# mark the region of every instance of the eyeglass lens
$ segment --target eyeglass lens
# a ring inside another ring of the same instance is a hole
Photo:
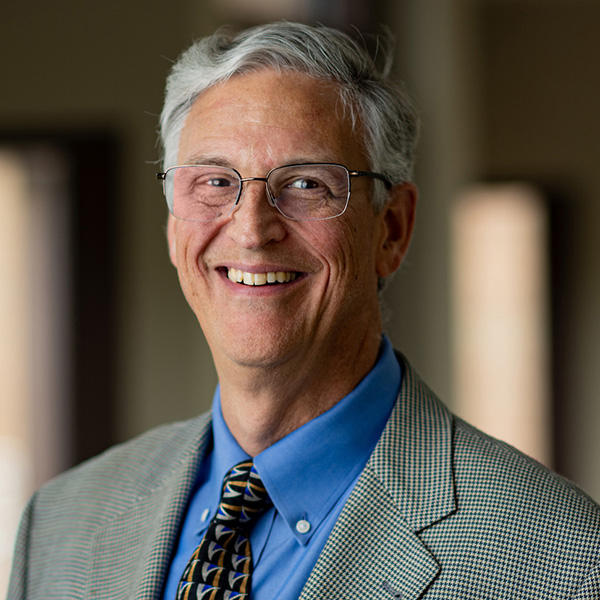
[[[341,215],[346,207],[349,195],[349,175],[347,169],[341,165],[321,164],[293,165],[276,168],[269,174],[267,182],[268,192],[273,203],[284,216],[293,219],[319,220],[332,218]],[[165,179],[165,192],[171,213],[177,218],[195,221],[212,221],[228,214],[238,200],[243,183],[236,171],[224,167],[199,165],[174,167],[168,170]]]

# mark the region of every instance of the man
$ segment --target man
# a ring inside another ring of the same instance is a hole
[[[265,599],[600,598],[600,509],[575,486],[504,444],[485,436],[448,412],[383,336],[378,297],[381,282],[399,268],[411,238],[417,192],[410,180],[418,124],[407,97],[380,72],[361,46],[335,30],[282,23],[252,29],[235,36],[223,31],[197,43],[180,58],[169,79],[161,123],[165,154],[164,188],[170,212],[168,227],[169,252],[185,294],[209,343],[219,378],[212,415],[157,429],[57,478],[33,497],[21,526],[9,598],[238,598]]]

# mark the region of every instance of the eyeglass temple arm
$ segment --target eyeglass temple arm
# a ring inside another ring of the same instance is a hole
[[[374,172],[360,171],[349,171],[349,175],[352,177],[361,176],[366,176],[374,178],[381,180],[388,189],[392,187],[392,182],[382,174]]]
[[[159,172],[155,174],[157,180],[163,180],[163,182],[166,178],[166,172]]]

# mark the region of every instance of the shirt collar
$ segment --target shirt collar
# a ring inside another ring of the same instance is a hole
[[[254,461],[274,505],[300,543],[305,544],[350,485],[354,482],[364,467],[384,428],[395,402],[400,385],[401,370],[388,338],[383,336],[378,361],[374,367],[353,391],[327,411],[286,436],[255,457]],[[213,403],[213,430],[215,443],[212,467],[218,470],[211,475],[223,477],[232,466],[248,457],[232,435],[223,419],[220,406],[220,391],[218,386]],[[310,522],[310,532],[300,534],[295,528],[300,519]]]
[[[240,446],[230,431],[222,415],[220,400],[220,387],[218,384],[213,399],[213,420],[212,425],[214,446],[210,468],[210,473],[208,478],[212,481],[221,482],[229,470],[235,465],[242,461],[246,460],[250,457]]]

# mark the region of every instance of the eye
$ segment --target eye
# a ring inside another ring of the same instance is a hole
[[[207,179],[205,183],[208,185],[215,187],[228,187],[232,185],[232,183],[229,179],[222,177],[218,177],[214,176]]]
[[[320,182],[314,179],[304,177],[302,178],[298,178],[289,183],[287,187],[296,189],[307,190],[312,189],[316,189],[322,186]]]
[[[240,186],[234,174],[231,174],[220,170],[208,169],[204,167],[190,167],[188,186],[189,191],[196,194],[200,193],[213,195],[222,193],[229,194]]]

